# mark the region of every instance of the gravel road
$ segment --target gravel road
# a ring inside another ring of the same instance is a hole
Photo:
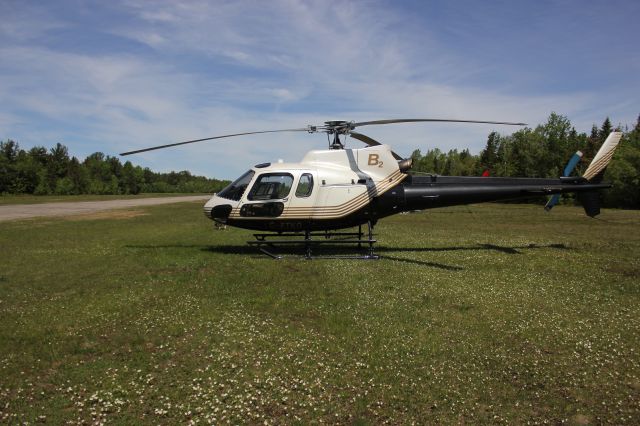
[[[167,197],[131,199],[100,201],[72,202],[65,202],[34,204],[8,205],[0,206],[0,221],[6,221],[20,219],[26,219],[35,217],[68,216],[80,214],[87,214],[109,210],[143,206],[157,205],[193,201],[204,201],[211,197],[203,194],[196,196],[189,196]]]

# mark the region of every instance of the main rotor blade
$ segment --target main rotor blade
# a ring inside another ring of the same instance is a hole
[[[466,123],[494,124],[507,125],[515,125],[524,126],[528,124],[524,123],[505,122],[491,121],[465,120],[451,119],[388,119],[382,120],[369,121],[353,123],[353,126],[356,127],[370,125],[392,124],[397,123],[429,122],[443,122]]]
[[[381,143],[363,134],[351,131],[349,134],[356,139],[357,139],[361,141],[370,146],[374,146],[381,145]],[[393,156],[396,160],[402,160],[403,158],[399,155],[393,151],[391,151],[391,152]]]
[[[302,131],[309,132],[314,131],[310,127],[306,128],[288,129],[272,130],[260,131],[240,133],[217,136],[175,143],[162,145],[148,148],[125,152],[119,155],[124,156],[143,152],[161,149],[176,146],[211,140],[232,137],[248,135],[269,133],[284,132],[298,132]]]

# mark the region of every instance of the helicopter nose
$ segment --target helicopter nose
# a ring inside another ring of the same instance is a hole
[[[214,194],[214,195],[204,206],[204,213],[209,219],[224,223],[228,218],[233,208],[233,207],[229,202],[229,200],[223,199]]]
[[[228,204],[220,204],[222,205],[217,205],[211,209],[210,217],[214,220],[224,222],[227,220],[232,210],[232,206]]]

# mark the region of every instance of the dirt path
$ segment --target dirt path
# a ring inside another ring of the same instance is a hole
[[[204,201],[211,197],[203,194],[196,196],[189,196],[167,197],[100,201],[72,202],[45,203],[39,204],[5,205],[0,207],[0,221],[4,221],[37,217],[64,216],[93,213],[108,210],[134,207],[155,205],[194,201]]]

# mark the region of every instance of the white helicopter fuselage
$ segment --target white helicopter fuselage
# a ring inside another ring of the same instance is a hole
[[[388,145],[378,145],[360,149],[316,150],[308,152],[300,163],[261,164],[254,167],[241,178],[213,196],[204,206],[204,213],[211,219],[233,226],[250,229],[276,231],[301,231],[307,229],[334,229],[366,223],[367,217],[366,208],[372,200],[400,183],[407,176],[401,170]]]

